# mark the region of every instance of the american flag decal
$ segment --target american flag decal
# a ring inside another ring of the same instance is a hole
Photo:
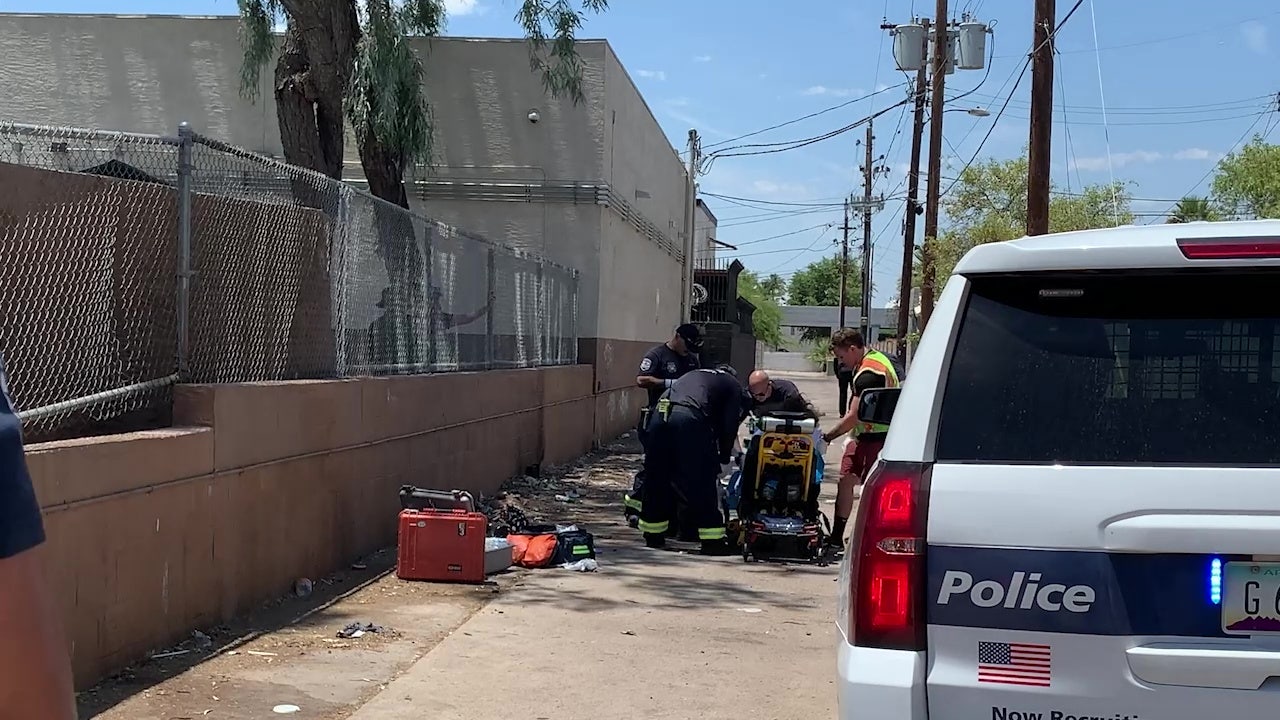
[[[1050,645],[1019,643],[991,642],[978,642],[978,682],[1039,687],[1048,687],[1051,683],[1051,650]]]

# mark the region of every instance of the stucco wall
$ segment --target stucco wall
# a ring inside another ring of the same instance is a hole
[[[414,173],[425,179],[606,183],[680,248],[684,222],[684,174],[681,162],[615,54],[604,41],[581,40],[585,101],[548,97],[540,77],[529,70],[529,45],[523,41],[442,38],[416,41],[425,64],[425,85],[437,119],[433,169]],[[0,120],[173,135],[179,122],[188,121],[199,132],[260,152],[282,156],[268,66],[255,104],[240,93],[241,51],[235,17],[0,15],[0,62],[5,68],[5,92],[0,98]],[[680,267],[676,260],[613,213],[588,200],[578,202],[501,202],[470,200],[414,200],[415,210],[506,244],[535,251],[581,272],[580,336],[650,342],[664,339],[679,316]],[[346,146],[347,174],[355,180],[361,175],[354,142]],[[658,304],[639,309],[623,299],[657,298]],[[540,112],[538,124],[527,121],[531,108]],[[619,259],[627,261],[627,273],[616,274]]]
[[[593,431],[592,368],[568,367],[352,380],[179,387],[176,393],[176,428],[29,446],[28,461],[46,519],[48,568],[67,623],[78,687],[86,687],[99,678],[189,634],[193,628],[213,626],[286,591],[297,577],[320,578],[366,553],[394,543],[399,487],[406,484],[492,493],[507,478],[533,463],[563,464],[591,448]]]

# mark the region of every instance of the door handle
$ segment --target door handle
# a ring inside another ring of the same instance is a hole
[[[1200,513],[1146,513],[1107,520],[1100,527],[1102,549],[1113,551],[1168,553],[1263,555],[1280,555],[1280,516]]]
[[[1249,649],[1242,649],[1240,645],[1214,644],[1191,646],[1167,644],[1154,644],[1127,649],[1126,656],[1131,672],[1136,679],[1150,684],[1245,690],[1259,690],[1270,677],[1280,676],[1280,651]]]

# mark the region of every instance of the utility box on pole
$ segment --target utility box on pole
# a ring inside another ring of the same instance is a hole
[[[984,23],[971,20],[967,20],[958,24],[957,39],[958,51],[956,57],[957,66],[962,70],[980,70],[985,67],[988,26]]]
[[[915,72],[926,65],[925,50],[925,34],[928,30],[924,24],[914,23],[895,26],[890,31],[893,38],[893,55],[898,69],[905,72]]]

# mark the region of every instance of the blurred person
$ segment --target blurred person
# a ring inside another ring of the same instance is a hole
[[[842,456],[834,521],[829,542],[834,547],[843,548],[843,536],[859,490],[868,472],[878,457],[888,431],[887,425],[859,422],[857,415],[861,393],[872,388],[898,387],[899,383],[898,373],[891,359],[878,351],[867,347],[862,334],[856,330],[844,328],[832,333],[831,350],[837,359],[847,367],[855,368],[852,382],[853,392],[844,414],[835,426],[823,433],[822,440],[827,443],[852,431],[856,434],[845,446]]]
[[[61,618],[61,605],[48,587],[41,549],[45,536],[41,513],[26,466],[21,434],[22,428],[11,401],[3,365],[0,358],[0,720],[76,720],[77,714],[68,646]]]

